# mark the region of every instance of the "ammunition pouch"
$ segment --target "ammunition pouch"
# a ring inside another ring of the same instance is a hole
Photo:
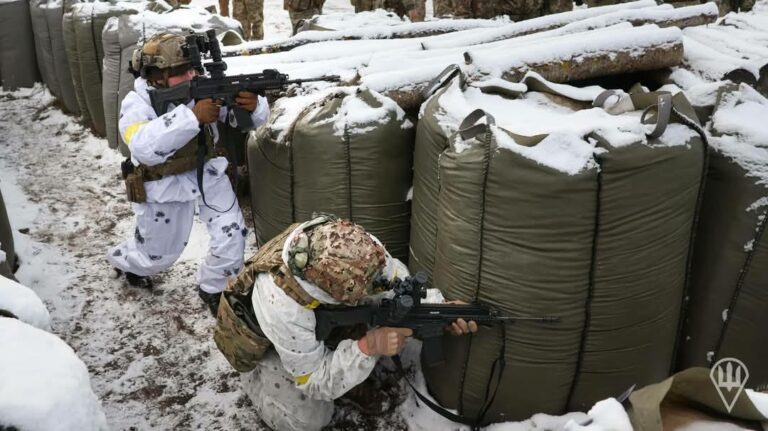
[[[271,347],[272,343],[263,333],[260,328],[250,305],[250,295],[243,296],[231,291],[224,291],[222,295],[217,315],[217,323],[214,329],[213,337],[216,345],[234,369],[240,372],[248,372],[254,369],[257,363]]]

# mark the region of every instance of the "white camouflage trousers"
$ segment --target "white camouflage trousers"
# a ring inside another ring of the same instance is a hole
[[[217,293],[224,290],[228,278],[237,274],[243,266],[245,239],[248,232],[238,203],[226,173],[213,170],[209,172],[207,167],[203,182],[207,207],[199,196],[196,200],[173,202],[132,204],[136,219],[136,225],[132,237],[109,250],[107,256],[111,264],[120,270],[142,276],[151,276],[168,268],[179,258],[188,242],[196,209],[199,208],[199,218],[206,226],[210,237],[208,251],[201,264],[198,273],[199,286],[204,292]],[[180,179],[195,188],[194,171],[179,175]]]
[[[275,349],[270,349],[267,353],[257,364],[256,368],[252,371],[241,375],[242,385],[244,390],[251,400],[259,416],[268,426],[277,431],[312,431],[319,430],[325,426],[331,421],[334,410],[334,403],[330,401],[312,399],[296,386],[292,377],[285,369]]]

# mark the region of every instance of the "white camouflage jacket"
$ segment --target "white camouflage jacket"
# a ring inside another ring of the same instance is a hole
[[[148,91],[149,87],[145,79],[137,78],[134,84],[134,91],[129,92],[122,102],[119,121],[119,129],[124,141],[129,148],[134,165],[154,166],[162,163],[196,136],[199,131],[199,123],[191,109],[195,102],[191,101],[186,105],[177,106],[158,118],[151,104]],[[165,177],[159,180],[145,183],[148,202],[183,202],[198,198],[196,174],[192,171],[183,174]],[[255,127],[265,124],[270,114],[267,99],[259,95],[257,108],[251,115]],[[227,165],[227,160],[221,156],[210,160],[206,164],[206,169],[210,167],[219,172],[225,172]],[[226,108],[222,108],[219,113],[219,121],[224,122],[228,121],[234,127],[238,126],[232,115],[228,120]],[[215,143],[219,136],[216,124],[210,124]]]

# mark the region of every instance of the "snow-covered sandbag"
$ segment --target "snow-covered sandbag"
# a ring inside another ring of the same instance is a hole
[[[3,265],[0,269],[0,275],[11,278],[16,265],[16,256],[14,247],[13,232],[10,223],[7,210],[3,198],[1,190],[0,192],[0,265]]]
[[[343,88],[316,95],[281,99],[273,107],[269,124],[251,135],[248,145],[248,153],[252,206],[257,240],[262,244],[296,221],[311,219],[312,212],[329,212],[360,224],[382,241],[393,256],[402,259],[407,257],[410,209],[407,197],[411,182],[413,125],[394,101],[370,90]]]
[[[102,41],[102,33],[104,25],[110,17],[128,14],[135,14],[144,7],[145,3],[133,2],[97,2],[93,3],[81,3],[71,6],[72,20],[74,25],[75,47],[78,53],[77,63],[79,67],[79,79],[81,83],[85,102],[95,134],[102,136],[106,136],[106,130],[102,97],[102,63],[104,55]]]
[[[36,55],[38,67],[44,83],[48,86],[50,92],[56,97],[60,97],[60,88],[59,79],[55,71],[52,42],[54,35],[50,32],[46,15],[46,7],[49,0],[32,0],[29,2],[30,14],[33,29]]]
[[[69,430],[107,430],[107,424],[101,405],[91,387],[87,368],[68,345],[56,336],[15,319],[0,317],[0,345],[3,349],[0,359],[0,427],[30,431]]]
[[[20,87],[32,87],[39,78],[36,60],[34,40],[28,2],[24,0],[1,0],[0,5],[0,77],[2,77],[2,87],[6,90],[14,90]]]
[[[86,101],[86,98],[80,74],[80,56],[77,48],[77,44],[75,28],[75,19],[73,13],[65,8],[62,21],[64,46],[72,84],[76,103],[77,101],[77,109],[84,124],[91,124],[91,118]]]
[[[105,119],[106,137],[111,148],[120,148],[121,153],[127,156],[129,151],[122,141],[117,125],[120,106],[123,99],[133,88],[134,77],[127,69],[127,64],[138,42],[147,39],[157,32],[162,31],[185,33],[190,31],[203,32],[209,29],[215,29],[220,34],[229,31],[240,32],[240,24],[235,20],[219,16],[199,8],[158,11],[145,10],[135,14],[117,16],[108,19],[102,31],[103,59],[102,99]]]
[[[61,100],[66,111],[75,115],[79,115],[79,108],[75,94],[64,42],[63,31],[63,5],[61,0],[48,0],[45,11],[48,28],[51,38],[54,72],[58,79],[60,93],[57,95]]]
[[[0,276],[0,310],[8,311],[15,315],[21,321],[43,330],[50,331],[50,316],[47,309],[42,301],[34,291],[10,279]]]
[[[439,168],[433,282],[448,298],[489,303],[508,315],[559,316],[561,322],[547,325],[523,322],[506,328],[505,368],[484,422],[519,420],[538,412],[553,414],[586,409],[597,401],[620,393],[633,384],[647,384],[666,378],[672,366],[684,294],[690,242],[704,163],[704,147],[698,135],[682,124],[670,123],[658,139],[645,136],[654,127],[640,123],[641,109],[657,99],[658,94],[633,94],[634,111],[615,116],[599,108],[581,109],[581,101],[594,98],[592,89],[578,89],[534,79],[524,85],[530,90],[515,100],[482,92],[492,90],[512,95],[521,88],[501,82],[479,88],[463,86],[457,77],[437,96],[436,123],[444,132],[455,131],[448,140],[450,147],[435,158]],[[486,384],[497,387],[494,365],[503,347],[501,327],[484,328],[471,338],[446,338],[446,365],[423,369],[430,391],[442,405],[476,418],[486,400]],[[681,94],[673,99],[679,111],[694,117]],[[414,206],[421,196],[414,191]]]
[[[768,235],[765,231],[768,223],[768,135],[763,120],[768,117],[768,100],[744,84],[725,90],[721,94],[710,124],[712,134],[710,164],[696,242],[687,322],[682,343],[680,368],[695,366],[710,366],[723,357],[733,357],[743,361],[751,374],[747,385],[754,387],[768,382],[768,370],[765,365],[768,354],[768,346],[765,342],[765,329],[768,325],[768,290]]]

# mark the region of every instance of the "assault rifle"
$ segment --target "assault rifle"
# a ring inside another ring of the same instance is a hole
[[[421,271],[412,276],[401,279],[397,278],[391,282],[382,277],[377,279],[373,285],[394,291],[394,296],[390,299],[385,299],[379,304],[340,308],[329,308],[319,307],[315,309],[316,325],[316,339],[326,340],[334,328],[362,324],[372,327],[381,326],[412,328],[415,337],[423,341],[422,355],[426,366],[438,365],[444,362],[442,338],[448,325],[460,318],[468,322],[473,320],[481,326],[496,323],[513,323],[517,321],[531,321],[543,323],[555,323],[561,320],[557,317],[540,317],[506,316],[486,305],[480,304],[422,304],[421,300],[427,296],[425,285],[428,276]]]
[[[341,79],[337,76],[326,76],[310,79],[289,79],[288,75],[279,72],[273,69],[264,70],[260,73],[226,76],[224,72],[228,65],[223,61],[219,44],[214,30],[207,30],[206,35],[194,34],[186,35],[186,43],[183,48],[184,54],[190,58],[192,66],[199,74],[190,81],[168,88],[156,88],[149,91],[151,103],[158,116],[165,114],[170,105],[186,104],[191,100],[211,99],[219,100],[234,113],[239,128],[246,129],[252,128],[253,124],[249,113],[243,109],[238,107],[235,100],[240,91],[247,91],[263,96],[268,91],[285,89],[288,85],[319,81],[337,82]],[[212,60],[203,66],[200,56],[209,52]],[[206,70],[211,77],[205,76]]]

